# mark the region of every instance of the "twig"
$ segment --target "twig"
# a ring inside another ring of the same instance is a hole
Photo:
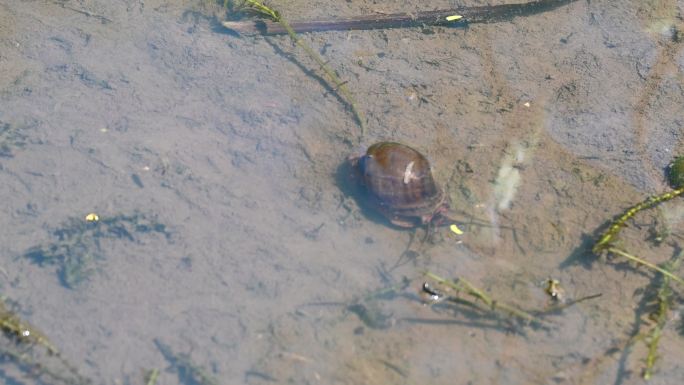
[[[582,302],[598,298],[602,296],[602,293],[597,293],[589,295],[574,300],[570,300],[566,302],[555,305],[543,310],[544,311],[534,312],[538,315],[542,315],[560,311],[577,304]]]
[[[462,25],[466,23],[490,23],[508,20],[518,17],[531,15],[548,11],[572,3],[578,0],[539,0],[525,3],[472,7],[465,7],[453,9],[428,11],[412,13],[380,14],[368,16],[359,16],[346,19],[328,20],[294,21],[290,24],[292,30],[297,33],[308,32],[317,32],[335,30],[358,30],[413,27],[425,25],[429,26]],[[286,27],[277,22],[265,21],[224,21],[223,26],[240,34],[252,34],[273,35],[290,33]]]
[[[96,14],[83,9],[73,7],[62,2],[53,1],[54,4],[59,4],[62,8],[70,10],[74,12],[79,13],[88,17],[92,17],[98,20],[103,24],[110,23],[112,20],[102,15]]]

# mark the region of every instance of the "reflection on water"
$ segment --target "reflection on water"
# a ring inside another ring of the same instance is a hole
[[[15,316],[44,332],[63,358],[96,384],[142,383],[156,377],[159,384],[221,383],[468,384],[563,383],[573,384],[640,383],[646,373],[656,385],[682,382],[682,284],[615,254],[598,256],[590,251],[600,231],[632,205],[671,190],[664,171],[682,150],[683,67],[681,5],[676,1],[576,2],[548,13],[462,29],[438,27],[302,35],[347,82],[369,122],[362,144],[356,146],[358,127],[333,92],[320,82],[311,63],[284,38],[242,38],[224,33],[209,15],[223,13],[205,1],[146,1],[0,5],[0,195],[0,286],[3,295],[20,303]],[[428,156],[437,182],[444,187],[463,235],[442,227],[426,231],[399,230],[358,201],[348,177],[348,157],[361,155],[370,144],[387,140],[406,143]],[[621,226],[613,246],[682,277],[676,262],[681,250],[684,210],[679,197],[639,212]],[[54,230],[66,227],[85,237],[78,248],[57,245],[56,261],[98,254],[91,274],[77,284],[22,256],[30,250],[52,250]],[[304,4],[276,4],[284,15],[303,19],[405,11],[392,4]],[[35,365],[24,371],[7,356],[0,375],[7,383],[39,383]],[[501,304],[542,318],[544,327],[528,322],[511,322]],[[426,278],[425,271],[447,279],[462,278],[472,286],[445,288]],[[81,218],[93,212],[114,231],[93,232]],[[16,352],[16,336],[5,326],[4,352]],[[143,222],[115,220],[143,212]],[[572,306],[541,314],[559,301]]]

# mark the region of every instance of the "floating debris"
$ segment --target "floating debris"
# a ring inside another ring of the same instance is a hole
[[[462,230],[455,224],[451,224],[449,228],[451,232],[452,232],[457,235],[462,235],[464,234],[463,230]]]
[[[83,218],[71,218],[59,228],[52,232],[56,240],[50,244],[34,246],[23,255],[39,265],[57,265],[60,279],[66,287],[73,288],[89,278],[96,269],[95,262],[104,258],[104,253],[102,249],[101,240],[106,239],[124,239],[136,242],[138,235],[152,232],[162,234],[168,239],[171,235],[164,224],[158,223],[155,219],[139,213],[131,215],[119,215],[102,219],[96,214],[92,213]]]
[[[457,21],[462,19],[464,17],[461,15],[450,15],[445,18],[446,21]]]

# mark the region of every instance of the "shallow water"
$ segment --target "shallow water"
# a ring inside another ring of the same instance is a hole
[[[627,384],[640,383],[647,345],[640,341],[626,348],[630,337],[649,328],[647,301],[654,275],[650,270],[597,259],[589,250],[600,225],[651,194],[668,191],[664,168],[683,149],[684,51],[681,1],[580,1],[544,14],[464,28],[420,28],[307,34],[303,36],[346,81],[368,120],[368,130],[358,143],[360,130],[349,110],[316,73],[316,66],[284,37],[237,37],[222,31],[213,15],[223,17],[218,8],[195,1],[33,1],[0,1],[0,131],[0,290],[17,304],[16,313],[44,332],[78,371],[98,384],[143,384],[143,370],[160,368],[159,384],[193,384],[197,380],[177,369],[182,356],[222,384],[310,383],[333,384]],[[396,229],[354,199],[354,187],[348,184],[346,160],[380,139],[405,142],[425,153],[463,221],[485,222],[488,226],[464,225],[461,237],[442,227],[421,244],[422,234]],[[426,306],[419,297],[426,269],[447,278],[463,277],[498,299],[530,310],[548,307],[544,281],[558,278],[569,299],[597,293],[603,295],[547,317],[549,327],[512,326],[504,319],[445,304]],[[67,285],[59,265],[24,257],[29,250],[58,242],[54,233],[91,212],[104,219],[138,214],[166,230],[146,231],[130,221],[108,236],[84,238],[91,271],[83,281]],[[640,215],[620,234],[623,247],[649,261],[664,263],[681,249],[684,205],[679,198]],[[287,17],[300,19],[423,10],[423,3],[299,1],[273,4]],[[663,332],[653,385],[684,382],[681,286],[675,286],[675,302]],[[0,375],[6,383],[41,383],[6,360]],[[670,235],[658,246],[646,239],[665,227]],[[430,8],[449,8],[447,1],[430,3]]]

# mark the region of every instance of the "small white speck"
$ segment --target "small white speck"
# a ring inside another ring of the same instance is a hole
[[[403,182],[404,184],[408,184],[411,180],[416,179],[415,175],[412,173],[412,169],[414,165],[414,161],[411,161],[406,167],[403,178]]]

